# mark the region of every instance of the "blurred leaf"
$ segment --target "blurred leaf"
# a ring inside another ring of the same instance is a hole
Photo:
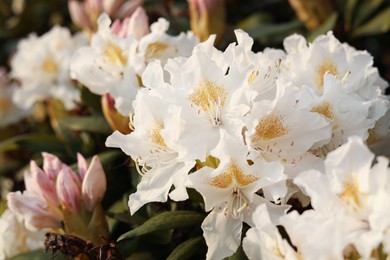
[[[106,214],[116,220],[129,224],[135,225],[139,225],[145,222],[146,220],[146,219],[136,214],[132,216],[129,212],[125,212],[113,214],[109,212]]]
[[[7,201],[3,200],[0,200],[0,216],[2,215],[7,208]]]
[[[299,29],[303,27],[303,23],[298,20],[293,20],[291,21],[286,23],[278,24],[267,24],[261,25],[257,27],[254,29],[248,31],[248,32],[251,37],[256,39],[263,43],[274,42],[282,41],[285,37],[295,32]]]
[[[338,16],[337,12],[333,12],[322,25],[310,34],[307,38],[307,39],[309,42],[313,41],[316,37],[322,34],[326,34],[329,31],[333,29],[337,21]]]
[[[102,116],[86,116],[82,117],[71,117],[60,120],[59,123],[62,126],[74,131],[83,131],[95,133],[105,134],[107,135],[112,133],[113,132],[110,127]]]
[[[372,0],[368,1],[363,1],[358,7],[353,23],[354,27],[358,26],[359,25],[363,22],[371,15],[375,12],[384,1],[385,0]]]
[[[363,25],[357,28],[353,31],[352,36],[355,37],[380,34],[387,32],[390,28],[390,7],[388,7],[373,18],[369,21]]]
[[[140,226],[135,228],[124,234],[117,240],[119,241],[125,239],[127,239],[146,234],[156,231],[161,230],[166,230],[185,227],[192,226],[198,224],[202,222],[205,216],[199,212],[189,211],[170,211],[168,212],[164,212],[155,216],[151,218],[145,222]]]
[[[344,9],[344,17],[345,21],[344,28],[345,26],[345,31],[349,31],[352,27],[352,17],[354,16],[354,12],[357,4],[359,1],[360,0],[347,0]]]
[[[176,247],[168,257],[167,260],[182,259],[188,259],[194,255],[202,244],[204,243],[203,237],[197,237],[188,240],[182,243]]]
[[[241,246],[239,246],[237,250],[232,256],[225,258],[225,260],[248,260],[248,259],[243,250],[242,244]]]
[[[66,259],[66,257],[60,253],[55,253],[53,257],[51,253],[45,253],[42,248],[42,250],[40,250],[29,252],[23,253],[7,259],[14,260],[39,260],[48,259],[46,260],[54,259],[54,257],[55,255],[55,259]]]
[[[272,21],[272,16],[268,13],[256,12],[256,13],[249,16],[243,19],[238,23],[235,26],[235,28],[238,28],[247,31],[252,29],[260,25],[260,24],[269,23]]]
[[[123,257],[127,258],[128,257],[136,250],[139,243],[139,238],[137,237],[133,239],[119,241],[117,244],[121,252]]]
[[[94,112],[98,114],[102,114],[101,107],[101,96],[94,94],[91,92],[90,92],[88,88],[84,87],[82,87],[81,90],[81,99],[82,103],[92,109],[92,112]]]
[[[49,152],[65,152],[64,143],[58,140],[55,136],[47,134],[25,134],[27,135],[22,135],[11,138],[4,141],[0,142],[0,152],[4,152],[7,151],[20,149],[27,150],[35,152],[40,152],[44,151]]]

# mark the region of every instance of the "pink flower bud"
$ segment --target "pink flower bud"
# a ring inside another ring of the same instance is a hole
[[[115,17],[117,17],[123,19],[130,16],[137,8],[138,7],[142,5],[143,1],[144,0],[128,0],[120,6],[120,7],[116,12]]]
[[[10,210],[14,212],[17,216],[25,220],[25,224],[28,229],[33,230],[38,230],[44,228],[61,228],[61,221],[63,218],[62,214],[58,208],[49,206],[49,204],[42,198],[40,196],[26,190],[23,194],[19,191],[17,192],[12,192],[7,195],[8,206]]]
[[[43,170],[39,168],[35,161],[31,161],[30,164],[30,171],[31,178],[26,181],[25,179],[26,186],[26,190],[35,192],[37,194],[44,197],[46,200],[56,205],[60,204],[59,203],[55,188],[54,181],[50,180],[47,175]],[[27,181],[32,181],[32,183],[27,185]]]
[[[108,13],[110,16],[114,14],[122,4],[123,4],[124,0],[103,0],[103,8],[104,12]]]
[[[138,40],[142,38],[142,37],[150,32],[149,30],[149,26],[148,17],[145,11],[142,7],[138,7],[129,19],[127,29],[127,35],[132,35]]]
[[[84,179],[86,172],[88,168],[88,164],[84,157],[79,153],[77,153],[78,167],[79,176],[81,181]]]
[[[87,209],[92,212],[98,203],[100,203],[103,197],[106,190],[106,179],[104,171],[99,158],[100,157],[94,156],[90,165],[86,173],[82,183],[82,192],[83,200]]]
[[[216,42],[220,39],[224,31],[226,22],[225,21],[226,12],[225,9],[225,0],[188,0],[189,5],[190,21],[192,31],[198,36],[201,41],[207,40],[211,34],[217,34]]]
[[[59,199],[65,207],[72,209],[77,210],[79,209],[81,194],[80,196],[80,182],[77,182],[77,176],[71,176],[76,175],[70,168],[64,167],[60,172],[57,178],[56,185],[56,189]]]
[[[68,7],[71,18],[74,24],[82,28],[90,28],[92,27],[91,23],[87,14],[86,15],[85,5],[76,0],[70,0],[68,3]]]
[[[64,166],[64,164],[55,156],[51,154],[43,152],[42,154],[43,160],[43,169],[44,171],[47,175],[50,180],[55,181],[59,173]]]

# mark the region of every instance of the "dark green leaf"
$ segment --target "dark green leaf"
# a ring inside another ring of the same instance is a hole
[[[95,133],[107,134],[107,135],[112,133],[113,131],[112,130],[106,121],[104,117],[100,116],[87,116],[83,117],[71,117],[64,119],[60,120],[59,123],[62,127],[65,127],[74,131],[83,131]]]
[[[164,212],[153,217],[142,224],[141,226],[137,227],[130,231],[122,235],[118,240],[119,241],[125,239],[127,239],[146,234],[156,231],[161,230],[166,230],[191,226],[198,224],[202,222],[205,216],[199,212],[189,211],[170,211],[168,212]]]
[[[48,259],[46,260],[55,259],[66,259],[65,256],[58,252],[54,254],[54,259],[51,253],[46,253],[42,250],[36,251],[28,252],[17,255],[8,259],[13,260],[41,260]]]
[[[390,27],[390,7],[388,7],[376,16],[366,23],[353,31],[352,36],[356,37],[363,36],[380,34],[389,31]]]
[[[309,42],[313,41],[316,37],[322,34],[326,34],[329,31],[333,29],[336,23],[338,16],[337,12],[334,12],[333,14],[329,16],[325,22],[318,28],[307,37],[307,39]]]
[[[127,240],[123,240],[118,242],[118,246],[121,252],[123,257],[127,258],[128,257],[136,250],[139,243],[139,239],[137,236],[136,238]]]
[[[363,22],[371,15],[375,12],[384,1],[385,0],[372,0],[368,1],[364,1],[359,5],[353,22],[354,26],[355,27],[359,25]]]
[[[64,144],[55,137],[56,136],[45,134],[25,134],[27,135],[22,135],[7,139],[7,140],[0,142],[0,152],[4,152],[6,151],[22,149],[37,152],[45,151],[50,152],[59,152],[57,151],[64,152]]]
[[[250,36],[258,40],[263,43],[274,42],[280,41],[286,37],[287,36],[295,32],[299,29],[303,27],[303,23],[297,20],[293,20],[291,21],[286,23],[278,24],[267,24],[261,25],[252,30],[249,30],[248,32]]]
[[[235,25],[235,28],[238,28],[246,31],[251,30],[257,27],[261,24],[268,23],[272,22],[272,17],[269,13],[261,12],[256,12],[256,13],[249,16],[245,18]]]
[[[344,16],[345,22],[344,26],[346,31],[347,31],[351,30],[352,26],[352,19],[354,16],[355,9],[357,4],[359,0],[347,0],[345,5],[344,12]]]
[[[204,243],[203,237],[197,237],[188,240],[182,243],[176,247],[168,257],[167,260],[184,259],[188,259],[194,255],[202,244]]]
[[[84,87],[82,87],[81,92],[81,99],[83,104],[87,106],[96,114],[102,114],[101,107],[101,96],[91,93],[88,88]]]

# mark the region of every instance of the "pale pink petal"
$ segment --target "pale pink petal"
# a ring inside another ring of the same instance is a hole
[[[77,153],[78,166],[78,170],[79,176],[82,182],[83,178],[84,179],[86,172],[88,168],[88,164],[84,157],[79,153]]]
[[[22,194],[19,190],[18,192],[12,192],[7,195],[8,206],[10,210],[14,212],[19,217],[24,219],[26,227],[31,230],[37,230],[45,228],[61,228],[62,213],[58,209],[54,207],[50,207],[48,203],[44,199],[33,193],[26,191]]]
[[[115,16],[116,17],[123,19],[129,16],[135,11],[138,6],[142,5],[143,1],[144,0],[130,0],[122,4],[116,13]]]
[[[127,35],[132,35],[138,40],[139,40],[145,35],[149,33],[149,26],[148,17],[145,11],[142,7],[143,6],[139,6],[134,12],[130,18],[129,23],[128,21]]]
[[[103,8],[104,12],[108,13],[110,16],[114,14],[122,4],[123,4],[124,0],[104,0],[103,3]]]
[[[74,175],[73,171],[70,170],[70,168],[65,168],[63,169],[62,169],[57,178],[56,187],[57,193],[60,200],[63,203],[65,207],[67,207],[71,209],[77,210],[79,209],[80,201],[80,189],[78,184],[72,176],[73,175]]]
[[[86,13],[85,6],[81,3],[75,0],[70,0],[68,3],[68,7],[71,18],[74,24],[80,27],[85,28],[90,28],[91,26],[91,24],[88,17]]]
[[[50,180],[46,173],[41,169],[39,167],[34,160],[30,162],[31,178],[27,181],[33,181],[31,182],[35,185],[34,186],[33,188],[31,184],[26,185],[26,190],[33,191],[38,195],[42,196],[44,198],[48,201],[58,206],[59,202],[55,188],[55,184],[54,181]],[[24,183],[27,183],[26,179]]]
[[[104,171],[99,158],[100,157],[94,156],[82,182],[82,194],[84,202],[86,207],[89,211],[93,211],[95,207],[102,199],[106,190],[106,179]]]
[[[55,155],[44,152],[42,153],[43,161],[43,168],[44,172],[48,175],[49,179],[55,181],[59,173],[63,167],[64,165]]]

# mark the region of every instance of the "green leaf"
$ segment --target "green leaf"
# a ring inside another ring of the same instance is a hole
[[[376,16],[369,21],[363,25],[355,29],[352,34],[353,37],[358,37],[363,36],[380,34],[389,31],[390,27],[390,7],[388,7]]]
[[[104,117],[100,116],[86,116],[84,117],[71,117],[64,119],[60,120],[59,123],[62,126],[74,131],[83,131],[95,133],[105,134],[107,135],[112,133],[113,131],[112,130],[106,121]]]
[[[82,87],[81,90],[81,99],[82,103],[90,108],[91,108],[92,112],[96,113],[97,114],[102,114],[101,105],[101,96],[91,93],[88,88],[84,87]]]
[[[136,250],[139,243],[139,238],[137,237],[133,239],[119,241],[117,244],[121,252],[123,257],[127,258],[128,257]]]
[[[371,15],[375,12],[384,1],[385,0],[372,0],[368,1],[364,1],[359,5],[353,22],[354,26],[355,27],[359,25],[363,22]]]
[[[51,253],[46,253],[42,250],[33,251],[20,254],[10,258],[8,259],[13,260],[39,260],[48,259],[46,260],[54,259]],[[54,253],[55,259],[67,259],[60,253]],[[58,256],[63,256],[63,258],[58,258]]]
[[[303,23],[298,20],[293,20],[291,21],[286,23],[276,24],[264,24],[259,26],[254,29],[250,30],[248,30],[248,33],[251,37],[256,39],[263,43],[276,42],[281,41],[287,36],[295,32],[299,29],[303,28]]]
[[[256,12],[256,13],[249,16],[245,18],[238,22],[235,26],[235,28],[238,28],[247,31],[252,29],[255,28],[261,24],[268,23],[272,22],[272,18],[271,14],[263,12]]]
[[[167,260],[184,259],[188,259],[194,255],[202,244],[204,243],[203,237],[199,237],[193,238],[186,241],[177,246],[168,257]]]
[[[58,140],[55,136],[47,134],[25,134],[27,135],[22,135],[7,139],[7,140],[0,142],[0,152],[4,152],[6,151],[22,149],[37,152],[47,151],[48,152],[65,152],[64,143]]]
[[[335,12],[330,15],[325,22],[308,36],[307,39],[309,42],[313,41],[316,37],[322,34],[326,34],[329,31],[333,29],[337,21],[338,16],[337,12]]]
[[[140,226],[133,229],[119,237],[118,241],[125,239],[128,239],[160,230],[166,230],[191,226],[198,224],[202,222],[205,216],[199,212],[189,211],[170,211],[168,212],[164,212],[155,216],[151,218],[145,222]]]
[[[7,201],[3,200],[0,200],[0,216],[4,213],[7,208]]]
[[[344,17],[345,21],[344,26],[346,31],[347,31],[351,30],[352,26],[352,19],[354,16],[354,12],[357,4],[359,0],[347,0],[344,9]]]

